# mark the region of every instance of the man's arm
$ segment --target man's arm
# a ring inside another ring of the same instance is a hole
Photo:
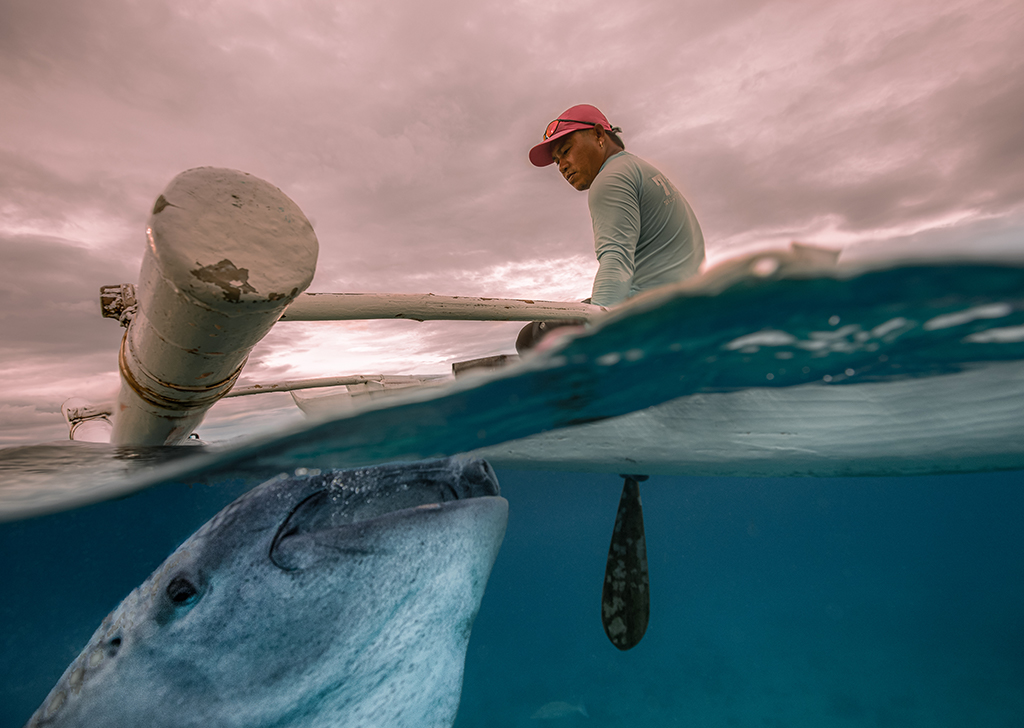
[[[594,280],[591,299],[593,304],[608,307],[620,303],[628,297],[630,291],[633,272],[632,261],[626,259],[617,251],[609,251],[599,258],[599,268]]]
[[[588,199],[593,225],[596,255],[599,263],[599,269],[595,277],[591,302],[597,305],[610,306],[620,303],[628,297],[634,272],[634,257],[640,230],[640,219],[639,180],[634,180],[627,169],[617,168],[613,170],[604,169],[598,176],[591,188]]]

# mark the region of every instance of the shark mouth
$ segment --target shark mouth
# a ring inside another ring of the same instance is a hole
[[[331,533],[345,527],[367,522],[401,511],[412,509],[437,510],[452,502],[500,495],[500,491],[494,471],[485,460],[441,460],[394,464],[358,470],[331,471],[312,477],[307,486],[313,490],[295,505],[279,527],[271,543],[269,557],[274,564],[289,572],[304,567],[294,556],[298,542],[319,540],[318,535]]]

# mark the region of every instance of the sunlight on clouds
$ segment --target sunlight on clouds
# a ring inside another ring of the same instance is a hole
[[[524,324],[519,322],[425,322],[384,320],[364,322],[282,322],[256,348],[241,379],[243,383],[266,382],[268,372],[275,382],[286,379],[356,374],[450,374],[452,362],[503,353],[513,353],[516,334]]]
[[[81,397],[91,402],[98,403],[112,401],[116,396],[120,383],[117,367],[117,351],[111,355],[111,366],[109,371],[97,373],[87,371],[79,375],[69,368],[67,361],[34,359],[26,362],[9,363],[0,370],[0,380],[18,383],[17,388],[7,399],[21,403],[34,402],[58,412],[64,400],[73,396]]]
[[[458,290],[455,295],[509,298],[527,298],[535,300],[564,301],[578,301],[590,296],[593,279],[598,267],[595,259],[577,255],[564,258],[524,261],[515,261],[485,266],[478,270],[466,269],[445,271],[442,278],[456,283],[448,287]],[[437,281],[440,273],[409,276],[411,280]]]
[[[78,215],[71,219],[50,219],[38,217],[28,218],[21,214],[21,210],[12,210],[10,205],[0,209],[0,236],[6,237],[25,236],[36,236],[58,238],[73,246],[96,250],[120,245],[124,240],[136,237],[141,241],[144,237],[141,231],[135,230],[122,219],[108,216],[86,216]],[[137,257],[142,258],[141,249]]]
[[[986,219],[970,211],[957,211],[925,221],[910,220],[905,223],[882,228],[851,231],[844,224],[844,220],[837,216],[822,216],[808,221],[800,227],[756,230],[742,233],[722,239],[707,247],[707,264],[717,264],[724,260],[757,251],[785,247],[791,241],[837,249],[850,246],[911,236],[952,227],[956,225]]]
[[[428,322],[377,320],[372,321],[310,322],[283,322],[274,328],[254,352],[242,377],[244,383],[282,381],[287,379],[355,374],[450,374],[452,362],[492,355],[514,353],[514,340],[524,322]],[[441,292],[445,295],[491,297],[559,301],[578,301],[589,296],[598,263],[591,256],[576,255],[566,257],[492,264],[476,269],[437,269],[419,273],[403,273],[398,280],[391,281],[391,287],[412,292]]]
[[[707,265],[716,265],[726,260],[756,252],[784,248],[793,241],[842,251],[842,260],[847,262],[857,260],[868,261],[881,257],[891,257],[898,247],[902,258],[909,259],[924,255],[931,256],[939,254],[953,258],[982,255],[1018,261],[1024,253],[1019,230],[1024,229],[1024,207],[1017,214],[1007,217],[958,210],[923,222],[909,221],[905,224],[870,230],[850,231],[843,226],[843,220],[835,216],[824,216],[810,221],[800,229],[761,230],[733,236],[707,248]]]
[[[551,16],[593,6],[588,0],[515,0],[512,6],[535,18],[539,15]]]
[[[821,133],[822,113],[836,117],[865,118],[881,109],[917,104],[964,73],[965,65],[945,63],[951,48],[975,49],[976,38],[994,31],[992,19],[1002,11],[975,3],[945,3],[922,15],[920,6],[877,2],[782,5],[772,3],[707,37],[694,39],[665,60],[686,73],[667,87],[657,104],[651,104],[644,126],[658,136],[714,125],[723,139],[739,144],[754,137],[770,144],[802,135],[806,129]],[[974,51],[964,63],[974,67],[1000,62],[1001,55]],[[829,100],[830,107],[823,107],[820,100]]]
[[[116,369],[116,352],[113,352],[111,370],[97,374],[86,371],[77,376],[65,360],[46,360],[41,358],[5,363],[0,370],[0,380],[17,384],[6,392],[4,402],[0,402],[0,446],[68,439],[68,430],[61,413],[61,404],[70,397],[80,397],[91,403],[102,404],[113,401],[116,397],[120,382]]]
[[[49,407],[41,407],[34,405],[16,405],[0,404],[0,445],[7,447],[22,445],[32,445],[44,442],[68,440],[68,430],[58,407],[55,411]]]

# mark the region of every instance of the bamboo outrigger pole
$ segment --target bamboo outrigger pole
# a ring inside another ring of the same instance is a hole
[[[542,301],[538,300],[451,296],[441,296],[430,294],[352,293],[303,293],[285,311],[281,321],[319,321],[385,319],[503,321],[548,321],[573,319],[587,321],[607,311],[604,307],[583,303]]]
[[[276,392],[288,392],[319,388],[360,385],[378,385],[382,388],[395,387],[402,387],[440,383],[451,378],[445,375],[377,375],[353,375],[292,380],[268,384],[255,384],[235,387],[224,397],[228,398]]]

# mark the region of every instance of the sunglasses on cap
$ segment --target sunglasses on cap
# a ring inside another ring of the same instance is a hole
[[[550,122],[545,131],[543,139],[545,141],[557,133],[559,124],[563,122],[568,123],[584,124],[591,127],[599,125],[598,123],[590,121],[583,121],[568,119],[563,119],[559,118]]]

